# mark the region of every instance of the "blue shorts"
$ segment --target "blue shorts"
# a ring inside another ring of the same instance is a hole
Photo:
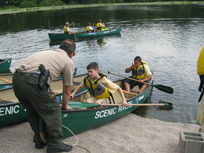
[[[137,84],[138,85],[140,89],[141,89],[141,88],[143,85],[143,83],[139,83],[136,81],[135,81],[125,78],[124,81],[130,85],[130,89],[134,88]],[[143,81],[148,83],[151,81],[149,80],[145,81]],[[128,78],[131,78],[136,79],[131,76]]]

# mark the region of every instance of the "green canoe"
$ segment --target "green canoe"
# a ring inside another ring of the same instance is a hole
[[[87,109],[90,104],[91,103],[84,103],[80,101],[85,101],[85,100],[89,95],[88,91],[85,91],[85,93],[81,93],[73,98],[73,99],[69,101],[69,106],[73,108],[73,110],[63,110],[61,111],[62,115],[62,124],[63,126],[62,131],[64,138],[72,136],[72,133],[68,130],[70,130],[75,134],[88,130],[88,129],[96,127],[124,116],[136,109],[139,107],[137,106],[129,106],[125,107],[119,106],[112,106],[97,108]],[[135,95],[131,94],[125,95],[128,103],[131,104],[141,104],[145,102],[145,101],[150,95],[152,87],[150,86],[145,89],[146,90],[138,95]],[[45,125],[41,118],[40,120],[40,134],[42,141],[46,143],[46,139],[47,135]],[[118,92],[116,91],[117,92],[113,93],[114,100],[116,104],[120,104],[122,100],[122,99]],[[123,80],[119,80],[114,82],[119,85],[121,87],[123,87]],[[135,93],[138,92],[139,88],[135,87],[130,91]]]
[[[10,68],[12,58],[7,58],[3,59],[0,59],[0,73],[8,72]]]
[[[0,127],[3,126],[14,123],[22,121],[27,120],[27,116],[26,109],[19,103],[17,98],[16,98],[12,88],[6,88],[4,89],[0,89]],[[57,79],[59,80],[54,80],[54,81],[50,83],[51,89],[56,93],[56,97],[57,101],[61,102],[62,100],[62,79]],[[73,79],[74,82],[82,82],[82,81],[87,74],[82,75],[74,76]],[[75,88],[76,88],[78,84],[76,83],[75,83],[72,88],[72,93]],[[86,91],[85,87],[78,92],[78,93]]]
[[[3,73],[1,74],[0,75],[0,89],[8,88],[12,87],[12,81],[13,73]],[[75,76],[77,71],[77,69],[76,67],[73,75],[74,76]],[[56,79],[56,80],[61,79],[62,79],[62,76],[61,76]]]
[[[103,36],[115,34],[120,33],[121,29],[120,27],[118,28],[111,29],[104,31],[99,32],[87,33],[86,32],[73,34],[56,33],[48,33],[49,37],[50,40],[52,41],[61,40],[70,39],[83,38],[87,38],[94,37]]]

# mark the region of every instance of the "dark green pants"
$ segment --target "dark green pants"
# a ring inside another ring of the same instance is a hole
[[[63,137],[62,132],[62,125],[61,108],[58,102],[50,98],[51,91],[49,87],[45,87],[44,89],[40,89],[38,86],[38,78],[32,77],[31,78],[30,73],[26,73],[26,75],[24,76],[19,76],[19,74],[14,74],[13,77],[13,86],[14,92],[20,103],[26,108],[28,120],[34,133],[34,136],[33,141],[37,144],[42,143],[42,140],[40,139],[39,130],[39,116],[43,119],[46,125],[46,129],[48,133],[47,141],[48,143],[48,148],[51,149],[57,148],[62,145],[62,141]]]

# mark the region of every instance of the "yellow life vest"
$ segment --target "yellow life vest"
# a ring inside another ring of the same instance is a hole
[[[198,89],[199,92],[201,92],[201,94],[199,98],[198,102],[200,102],[204,94],[204,46],[203,49],[202,49],[198,58],[197,65],[197,74],[199,75],[200,79],[200,85]]]
[[[103,77],[107,77],[108,79],[107,75],[100,73],[98,74],[102,77],[99,79],[94,80],[94,83],[90,83],[92,82],[87,78],[90,76],[87,76],[84,80],[84,84],[87,89],[92,97],[95,97],[97,99],[108,98],[110,97],[110,93],[107,87],[104,86],[100,81],[100,79],[102,79]]]
[[[88,26],[86,26],[86,32],[91,32],[93,30],[89,29],[89,26]]]
[[[65,24],[64,29],[64,33],[66,33],[70,34],[71,33],[67,31],[67,26]]]
[[[97,30],[103,30],[103,27],[100,27],[100,23],[97,23],[96,28],[97,26]]]
[[[204,75],[204,45],[203,47],[198,58],[197,65],[197,73],[200,77],[200,75]]]
[[[89,30],[89,26],[86,26],[86,32],[87,32],[91,31]]]
[[[66,33],[67,32],[66,28],[66,24],[64,27],[64,32]]]
[[[146,78],[145,70],[144,65],[144,64],[148,65],[146,62],[142,61],[140,66],[138,67],[134,67],[136,68],[132,69],[132,77],[136,78],[137,79],[142,79]]]

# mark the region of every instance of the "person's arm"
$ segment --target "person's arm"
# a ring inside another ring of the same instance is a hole
[[[74,21],[70,24],[68,25],[71,26],[74,22]]]
[[[72,86],[63,86],[63,102],[61,106],[61,108],[67,110],[67,109],[71,109],[70,105],[69,107],[68,104],[70,98]]]
[[[119,87],[117,90],[121,96],[122,98],[122,106],[124,107],[128,106],[127,105],[126,99],[123,92],[121,88]]]
[[[136,67],[133,62],[132,65],[129,67],[125,69],[125,73],[129,73],[134,67]]]
[[[83,88],[79,85],[79,87],[78,85],[74,91],[74,92],[69,96],[73,98],[76,93]]]

